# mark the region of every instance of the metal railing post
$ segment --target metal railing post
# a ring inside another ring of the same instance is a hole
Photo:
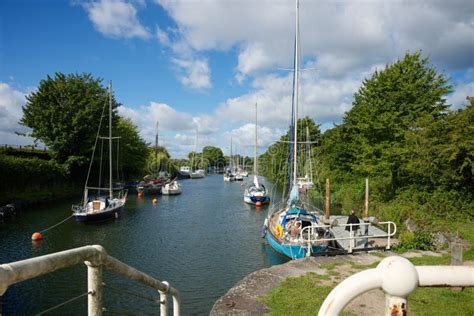
[[[88,316],[102,316],[102,265],[96,265],[86,260],[85,264],[87,265],[88,285],[88,292],[91,292],[88,296]]]
[[[408,312],[407,311],[407,301],[406,297],[402,297],[394,296],[387,294],[385,294],[385,315],[388,316],[406,316]]]
[[[160,295],[160,315],[163,316],[167,316],[168,314],[168,304],[167,291],[159,291]],[[169,289],[169,283],[165,281],[161,282],[166,285]]]
[[[390,243],[391,227],[391,223],[389,222],[387,226],[388,226],[387,230],[388,228],[387,244],[386,249],[390,249]]]
[[[175,293],[177,294],[173,295],[173,315],[176,316],[180,316],[180,299],[179,294]]]
[[[349,238],[350,236],[349,243],[349,248],[348,253],[352,253],[353,243],[353,235],[352,224],[350,224],[350,229],[349,234],[350,232]]]

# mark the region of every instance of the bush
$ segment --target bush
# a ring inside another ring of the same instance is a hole
[[[421,230],[413,233],[406,231],[402,232],[399,237],[400,245],[398,245],[396,250],[402,251],[409,250],[435,250],[434,241],[434,236],[428,231]]]

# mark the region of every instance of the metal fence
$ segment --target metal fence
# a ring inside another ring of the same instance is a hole
[[[141,283],[159,291],[160,315],[167,315],[168,311],[168,295],[171,295],[173,299],[173,316],[180,316],[180,296],[178,291],[169,285],[166,281],[161,282],[146,274],[127,265],[107,254],[106,250],[101,245],[92,245],[77,248],[6,264],[0,265],[0,297],[4,294],[10,285],[30,279],[84,262],[87,265],[88,291],[83,294],[88,296],[88,315],[102,315],[102,289],[103,285],[102,280],[102,268],[108,269],[124,276],[134,281]]]
[[[396,256],[392,256],[384,259],[380,262],[376,268],[363,271],[349,277],[334,288],[326,298],[319,310],[318,316],[326,316],[339,315],[348,304],[356,297],[368,291],[376,289],[382,289],[385,293],[385,315],[389,315],[396,316],[407,315],[407,297],[418,287],[470,287],[474,286],[474,267],[462,266],[415,266],[408,260],[402,257]]]

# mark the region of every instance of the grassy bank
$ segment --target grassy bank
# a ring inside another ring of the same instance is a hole
[[[325,272],[323,274],[309,273],[304,276],[287,278],[266,295],[259,298],[271,309],[270,315],[313,315],[317,313],[323,301],[332,289],[349,275],[367,269],[375,267],[384,256],[380,256],[380,260],[370,265],[364,265],[349,263],[342,260],[340,264],[320,265]],[[472,302],[474,298],[474,288],[467,288],[463,290],[448,288],[417,288],[408,298],[410,314],[419,315],[474,315],[474,306]],[[451,224],[458,229],[459,233],[472,246],[464,251],[464,261],[474,260],[473,252],[474,238],[474,223],[469,223]],[[408,258],[414,265],[449,265],[451,260],[449,253],[439,256],[427,256]],[[347,308],[343,315],[358,315],[351,309]],[[364,308],[367,303],[360,303],[356,308]],[[371,300],[381,299],[379,296]]]

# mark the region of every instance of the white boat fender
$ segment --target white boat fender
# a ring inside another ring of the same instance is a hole
[[[265,238],[265,237],[267,233],[267,227],[264,225],[263,224],[261,231],[261,237],[264,238]]]
[[[264,225],[265,228],[269,227],[268,226],[268,218],[265,218]]]

